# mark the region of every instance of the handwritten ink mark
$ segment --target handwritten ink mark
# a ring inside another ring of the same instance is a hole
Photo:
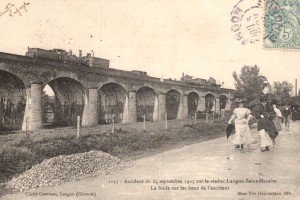
[[[10,17],[12,17],[17,14],[19,14],[19,16],[22,16],[22,12],[20,11],[24,10],[27,14],[27,10],[26,6],[30,5],[30,3],[26,3],[24,1],[22,5],[18,7],[14,4],[10,3],[8,3],[3,12],[0,11],[0,16],[2,16],[7,13]]]

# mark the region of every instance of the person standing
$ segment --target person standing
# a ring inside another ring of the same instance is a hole
[[[278,132],[272,120],[274,119],[275,113],[270,105],[267,101],[267,97],[263,96],[260,101],[261,101],[261,105],[260,105],[258,113],[259,113],[257,125],[257,129],[260,135],[260,144],[261,150],[262,152],[266,151],[269,151],[269,148],[273,143],[278,134]]]
[[[292,117],[292,121],[296,121],[297,115],[296,117],[297,113],[297,110],[295,106],[296,105],[292,105],[291,109],[292,115],[291,119]]]
[[[271,120],[268,118],[269,114],[270,113],[264,112],[262,114],[261,112],[260,118],[257,123],[257,128],[260,135],[260,144],[261,150],[262,152],[267,151],[269,151],[269,147],[273,144],[273,142],[276,137],[276,128]]]
[[[286,106],[282,112],[283,117],[284,121],[283,123],[285,124],[285,128],[289,129],[289,128],[291,117],[292,112],[291,111],[290,106]]]
[[[248,123],[249,121],[252,117],[251,112],[248,108],[244,108],[244,101],[246,100],[242,99],[239,98],[234,101],[237,103],[238,103],[238,107],[233,110],[233,113],[229,121],[228,120],[228,124],[230,124],[234,123],[235,127],[235,136],[232,142],[235,146],[235,148],[239,148],[243,149],[245,144],[247,144],[251,143],[252,139],[250,133],[250,129]]]
[[[275,101],[271,101],[272,109],[272,120],[279,134],[280,131],[282,131],[281,121],[282,115],[281,111],[277,108],[277,102]]]
[[[268,97],[264,96],[260,99],[261,102],[259,106],[258,107],[258,118],[260,118],[260,114],[261,116],[264,112],[266,116],[268,118],[270,118],[272,110],[272,108],[270,104],[269,103],[268,101],[267,103],[267,98]]]

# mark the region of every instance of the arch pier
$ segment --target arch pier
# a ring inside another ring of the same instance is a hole
[[[213,111],[218,113],[222,110],[229,110],[234,90],[223,88],[212,78],[207,80],[195,78],[184,74],[180,80],[164,79],[152,77],[141,71],[127,71],[109,68],[109,61],[101,58],[80,57],[69,59],[60,56],[59,52],[34,48],[30,48],[25,56],[0,52],[0,130],[19,130],[28,131],[40,129],[45,125],[58,126],[75,126],[77,122],[77,116],[81,116],[81,126],[92,126],[101,124],[117,123],[129,123],[142,121],[144,116],[147,121],[164,121],[166,113],[169,120],[178,119],[185,119],[199,111]],[[50,95],[45,88],[50,88],[54,91]],[[52,120],[47,120],[49,115]],[[49,103],[45,104],[48,98]]]

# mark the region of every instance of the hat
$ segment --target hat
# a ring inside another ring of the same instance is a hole
[[[241,103],[247,101],[243,98],[244,99],[238,98],[236,99],[235,100],[236,103]]]
[[[278,102],[278,101],[275,100],[271,100],[270,103],[270,105],[272,105],[276,104],[277,106]]]
[[[260,101],[263,102],[267,102],[267,95],[263,95],[260,97]]]

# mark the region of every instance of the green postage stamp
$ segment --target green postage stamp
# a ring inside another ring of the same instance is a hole
[[[265,14],[265,18],[264,27],[265,25],[264,46],[265,48],[269,48],[292,49],[300,49],[300,0],[266,0]]]

